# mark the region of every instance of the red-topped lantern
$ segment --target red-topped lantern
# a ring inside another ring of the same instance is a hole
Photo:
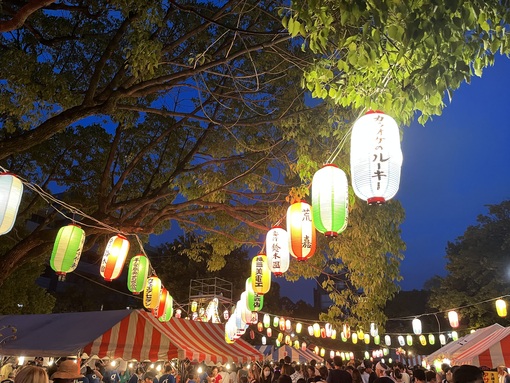
[[[119,234],[110,238],[105,250],[100,269],[101,276],[107,281],[111,281],[116,278],[121,274],[129,249],[129,241],[123,236]]]
[[[2,173],[0,176],[0,235],[8,233],[12,228],[15,222],[20,204],[23,191],[23,185],[20,179],[13,175],[8,173]]]
[[[289,251],[289,240],[287,231],[280,227],[274,227],[266,234],[266,246],[268,266],[270,270],[275,276],[279,276],[288,270],[290,258]]]
[[[399,188],[402,159],[402,153],[400,145],[400,135],[398,126],[393,118],[379,111],[372,111],[359,118],[354,124],[351,136],[351,154],[350,159],[353,190],[357,196],[371,204],[381,204],[394,197]]]
[[[314,254],[316,246],[316,234],[313,222],[311,207],[308,203],[301,201],[292,204],[287,211],[287,231],[289,235],[289,246],[290,254],[295,257],[299,261],[303,261],[308,259]]]
[[[160,291],[158,304],[156,306],[152,311],[153,315],[157,318],[158,318],[164,314],[165,310],[167,296],[169,295],[167,289],[163,287],[162,287]]]
[[[64,280],[66,273],[69,273],[75,270],[78,264],[82,251],[85,239],[85,232],[78,225],[70,224],[60,229],[57,235],[52,252],[50,260],[50,267],[56,272],[59,277],[59,280]]]
[[[312,182],[312,204],[313,222],[316,229],[320,232],[327,236],[335,237],[340,233],[344,231],[347,226],[348,216],[348,203],[349,199],[348,192],[348,184],[347,177],[343,170],[339,169],[336,165],[328,164],[315,173]]]

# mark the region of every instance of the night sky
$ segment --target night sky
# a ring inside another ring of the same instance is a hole
[[[486,204],[497,204],[510,197],[510,121],[506,115],[510,110],[510,99],[508,95],[510,87],[510,59],[497,57],[495,66],[485,70],[481,78],[473,78],[471,84],[464,84],[454,93],[451,104],[446,105],[442,116],[437,116],[423,126],[416,123],[404,128],[402,148],[403,152],[403,163],[400,188],[395,198],[401,202],[406,212],[406,219],[402,227],[402,237],[408,246],[400,269],[404,280],[399,284],[403,290],[421,289],[425,281],[436,275],[445,276],[445,250],[447,243],[462,235],[468,226],[476,224],[476,216],[487,213]],[[312,304],[314,281],[299,281],[299,288],[293,283],[282,283],[282,294],[294,300],[304,299]]]

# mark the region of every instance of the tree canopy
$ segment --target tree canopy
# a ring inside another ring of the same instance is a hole
[[[364,108],[381,108],[407,124],[418,111],[423,119],[440,112],[444,93],[453,90],[492,62],[495,50],[507,53],[504,2],[453,2],[456,6],[437,4],[424,0],[410,4],[400,1],[355,2],[311,1],[289,5],[282,1],[103,1],[4,1],[0,11],[0,127],[0,165],[46,190],[58,192],[61,200],[83,211],[84,216],[41,199],[33,190],[26,191],[14,231],[2,237],[0,284],[25,261],[48,258],[57,229],[56,218],[63,214],[86,228],[86,246],[103,245],[113,231],[139,235],[142,240],[178,225],[187,233],[199,234],[211,252],[209,270],[217,270],[225,266],[225,256],[241,245],[261,247],[266,230],[284,217],[289,199],[306,198],[313,173],[330,157],[349,174],[347,140],[352,122]],[[399,227],[405,215],[397,200],[377,209],[352,200],[349,227],[341,237],[333,241],[321,238],[318,254],[305,265],[293,263],[287,278],[314,277],[323,272],[338,272],[350,279],[347,291],[333,291],[331,282],[325,282],[336,304],[327,315],[332,319],[384,323],[383,305],[396,291],[403,245]],[[326,99],[319,103],[308,103],[308,94]],[[330,156],[338,148],[344,149],[335,158]]]
[[[461,307],[458,311],[462,323],[476,328],[486,326],[497,322],[508,326],[508,319],[498,317],[495,308],[495,298],[510,294],[509,282],[510,278],[510,254],[509,250],[510,238],[510,201],[506,200],[497,205],[488,205],[488,214],[479,216],[477,220],[478,224],[467,228],[463,235],[452,242],[449,242],[446,251],[447,267],[447,275],[443,278],[438,278],[440,285],[434,288],[430,301],[430,305],[441,310],[446,310]]]

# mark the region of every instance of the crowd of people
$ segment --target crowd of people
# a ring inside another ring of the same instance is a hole
[[[90,361],[62,360],[52,368],[42,367],[42,359],[35,359],[30,365],[7,368],[5,364],[0,373],[2,377],[0,383],[78,383],[488,383],[483,370],[478,367],[469,365],[453,366],[443,364],[439,372],[434,369],[426,370],[420,367],[409,368],[401,363],[387,365],[381,361],[374,363],[370,361],[356,361],[352,360],[345,364],[339,356],[320,365],[313,361],[308,364],[293,363],[288,356],[277,363],[261,364],[256,363],[240,365],[219,363],[210,367],[193,365],[188,361],[181,362],[178,369],[173,363],[167,362],[157,370],[147,363],[141,363],[131,368],[116,368],[110,364],[100,360]],[[510,377],[505,366],[500,366],[497,370],[499,381],[493,383],[510,383]]]

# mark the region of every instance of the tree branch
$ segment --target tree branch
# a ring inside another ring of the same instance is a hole
[[[22,27],[26,20],[34,13],[40,9],[50,4],[55,2],[57,0],[31,0],[25,5],[15,14],[11,20],[4,21],[0,21],[0,33],[12,31]]]

